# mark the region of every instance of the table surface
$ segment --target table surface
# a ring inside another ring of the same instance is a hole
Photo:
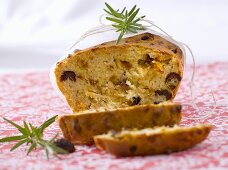
[[[196,107],[192,107],[189,95],[190,94],[189,87],[190,68],[186,69],[185,77],[175,100],[183,103],[183,119],[180,125],[191,125],[201,123],[210,123],[214,125],[213,130],[205,141],[189,150],[165,155],[125,158],[117,158],[102,151],[98,150],[93,146],[77,146],[76,152],[68,155],[62,155],[60,159],[53,157],[47,161],[43,150],[37,150],[26,157],[26,152],[27,146],[24,146],[12,152],[8,151],[15,143],[8,143],[0,144],[0,169],[100,169],[170,169],[228,169],[228,62],[217,63],[201,65],[197,66],[195,81],[195,88],[194,92]],[[5,117],[21,124],[24,119],[37,125],[52,116],[57,114],[59,115],[71,112],[65,101],[61,99],[51,85],[48,72],[42,72],[19,73],[1,74],[0,77],[0,138],[10,135],[14,135],[18,132],[1,118]],[[45,137],[50,138],[60,130],[56,122],[45,131]]]

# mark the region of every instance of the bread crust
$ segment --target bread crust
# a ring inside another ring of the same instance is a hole
[[[200,125],[189,127],[173,127],[175,128],[162,127],[151,129],[146,129],[142,130],[135,133],[131,131],[124,132],[120,132],[120,134],[116,134],[112,135],[113,134],[99,135],[94,137],[96,147],[107,152],[120,157],[127,156],[148,155],[152,155],[168,153],[185,150],[191,148],[197,144],[203,141],[208,135],[213,126],[205,124],[206,125]]]
[[[158,35],[153,34],[146,32],[148,33],[144,33],[129,37],[125,38],[120,41],[119,45],[130,44],[146,46],[147,47],[152,48],[155,50],[167,53],[170,53],[175,54],[181,61],[183,65],[184,60],[182,50],[176,45],[172,43]],[[103,43],[88,49],[91,49],[95,47],[101,48],[99,47],[107,46],[116,45],[116,41],[112,41],[108,42],[105,42]],[[144,39],[144,40],[141,39],[145,38]]]
[[[181,110],[181,105],[177,103],[164,103],[166,104],[150,105],[142,105],[134,106],[127,108],[122,108],[109,111],[103,111],[87,113],[83,113],[71,115],[63,115],[58,119],[59,125],[63,133],[64,137],[71,141],[72,143],[77,144],[90,144],[94,143],[93,136],[106,133],[111,130],[118,131],[125,129],[135,129],[133,128],[140,129],[147,128],[157,126],[172,126],[179,123],[181,119],[182,115]]]

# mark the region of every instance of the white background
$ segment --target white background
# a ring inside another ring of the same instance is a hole
[[[69,47],[88,29],[99,24],[99,16],[103,13],[104,1],[100,0],[0,0],[0,70],[5,71],[33,69],[48,69],[56,60],[62,56]],[[190,1],[175,0],[107,0],[107,2],[116,9],[126,6],[130,8],[136,3],[141,9],[141,15],[146,15],[146,18],[152,20],[165,30],[177,40],[187,43],[191,47],[195,54],[197,63],[205,63],[217,61],[228,61],[228,0],[188,0]]]

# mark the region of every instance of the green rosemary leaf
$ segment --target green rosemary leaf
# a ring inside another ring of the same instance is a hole
[[[30,123],[29,124],[30,129],[31,127],[31,131],[30,136],[31,138],[36,137],[38,136],[37,133],[37,128],[35,127]],[[43,136],[39,135],[40,136],[42,137]]]
[[[119,28],[121,29],[116,30],[116,32],[119,32],[123,29]]]
[[[119,43],[123,36],[125,32],[122,31],[119,36],[117,41],[117,45]]]
[[[111,13],[115,12],[115,11],[109,4],[105,2],[106,7],[108,8]]]
[[[49,152],[47,148],[45,148],[46,158],[49,159]]]
[[[122,28],[121,25],[112,24],[112,26],[118,29],[121,29]]]
[[[27,136],[31,134],[29,133],[31,133],[27,123],[25,122],[27,121],[23,121],[24,123],[24,127],[26,131]]]
[[[136,19],[132,22],[132,23],[136,24],[137,22],[146,17],[144,16],[141,17]]]
[[[129,23],[129,25],[139,27],[143,27],[142,24],[134,23]]]
[[[39,135],[42,135],[44,130],[54,122],[55,122],[55,120],[57,116],[58,115],[56,115],[52,117],[46,121],[38,128],[39,130]]]
[[[126,22],[128,17],[128,11],[126,9],[124,17],[125,16],[124,20],[126,24]]]
[[[103,10],[110,15],[112,15],[112,13],[105,9]]]
[[[113,15],[116,17],[120,17],[121,19],[122,15],[117,12],[107,3],[105,3],[106,6],[112,14]]]
[[[133,13],[136,8],[136,4],[130,11],[128,14],[129,16]]]
[[[39,129],[35,127],[33,130],[33,134],[34,134],[36,138],[40,139],[41,138],[43,134],[41,132],[40,134],[40,129]]]
[[[127,23],[128,23],[132,22],[134,18],[135,18],[138,13],[140,9],[138,8],[134,13],[133,11],[132,15],[130,15],[127,21]]]
[[[30,122],[29,125],[32,131],[35,129],[35,128]]]
[[[15,150],[16,149],[20,146],[28,141],[27,139],[24,139],[20,141],[13,146],[10,150],[11,151]]]
[[[27,145],[33,142],[33,140],[28,138],[27,139],[26,145],[27,143]]]
[[[24,135],[26,135],[26,130],[22,127],[15,123],[10,120],[6,119],[8,118],[3,118],[3,119],[15,127]]]
[[[137,26],[129,25],[128,28],[131,29],[138,30],[142,27]]]
[[[111,21],[121,24],[125,23],[123,21],[115,18],[107,17],[106,18],[107,20]]]
[[[121,12],[122,15],[125,11],[126,9],[126,8],[125,6],[124,8]]]
[[[32,143],[27,152],[27,155],[29,155],[29,154],[32,150],[36,148],[37,144],[35,142],[33,143]]]
[[[136,30],[129,27],[128,30],[133,33],[137,33],[137,31]]]
[[[140,8],[137,8],[136,4],[133,8],[132,7],[129,13],[128,10],[127,11],[125,6],[121,12],[118,11],[120,10],[114,10],[109,4],[105,3],[105,4],[108,9],[104,9],[104,11],[110,16],[106,17],[106,19],[114,23],[111,25],[118,30],[115,31],[120,33],[117,40],[116,44],[118,44],[122,38],[124,34],[125,34],[128,32],[137,33],[138,30],[142,30],[144,29],[143,25],[138,23],[141,19],[145,17],[146,16],[136,17],[139,12]]]
[[[13,136],[7,137],[0,139],[0,143],[7,142],[15,141],[20,140],[25,138],[25,136],[24,135],[20,135],[18,136]]]
[[[146,28],[144,27],[142,27],[137,30],[146,30]]]
[[[141,18],[136,18],[138,19],[135,19],[132,23],[136,24],[137,22],[141,20]]]

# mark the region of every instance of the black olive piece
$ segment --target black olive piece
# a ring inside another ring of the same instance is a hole
[[[177,48],[170,50],[174,53],[177,53]]]
[[[159,104],[164,101],[155,101],[154,104]]]
[[[134,145],[129,148],[130,153],[134,154],[136,152],[137,148],[138,147]]]
[[[165,96],[166,98],[166,100],[168,100],[172,98],[172,94],[167,90],[156,90],[155,93],[156,97],[157,95],[161,96]]]
[[[172,80],[173,79],[178,79],[176,80],[181,81],[182,77],[178,74],[174,72],[172,72],[168,74],[165,80],[165,84],[166,83]]]
[[[75,72],[71,71],[65,71],[61,74],[60,81],[66,81],[68,79],[72,81],[76,81],[76,76]]]
[[[141,40],[145,40],[149,39],[149,36],[147,35],[143,35],[145,36],[141,37]]]
[[[58,139],[53,142],[54,144],[55,145],[60,148],[64,149],[65,150],[69,152],[67,153],[71,153],[75,152],[75,148],[73,144],[68,140],[64,138],[59,138],[61,139]]]
[[[130,106],[138,105],[140,103],[141,99],[139,96],[137,97],[133,97],[133,100]]]

